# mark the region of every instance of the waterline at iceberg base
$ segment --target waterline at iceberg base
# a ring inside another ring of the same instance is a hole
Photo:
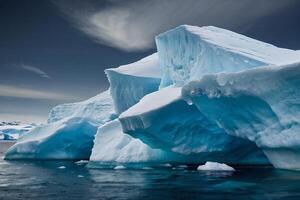
[[[281,48],[226,30],[212,26],[202,27],[183,25],[156,36],[157,52],[135,63],[105,70],[111,86],[109,90],[83,102],[57,106],[50,112],[48,124],[36,128],[21,137],[19,141],[6,152],[5,159],[90,159],[90,167],[108,166],[117,169],[123,169],[129,166],[145,167],[167,163],[175,163],[179,166],[189,164],[197,165],[210,161],[233,165],[261,165],[272,164],[275,168],[300,170],[300,91],[300,52]]]

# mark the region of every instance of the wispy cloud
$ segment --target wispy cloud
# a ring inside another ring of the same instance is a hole
[[[56,0],[55,3],[76,27],[91,37],[97,42],[128,51],[132,51],[148,49],[154,47],[154,38],[157,34],[180,24],[205,25],[213,25],[228,28],[233,28],[240,27],[240,29],[249,27],[249,23],[251,23],[263,16],[269,15],[294,4],[297,0],[274,1],[266,0],[209,0],[133,0],[104,0],[100,1]]]
[[[57,100],[65,100],[63,101],[70,100],[76,100],[77,98],[63,94],[53,92],[43,91],[32,89],[25,88],[7,85],[0,85],[0,97],[10,97],[19,98],[38,99]]]
[[[44,78],[50,79],[50,77],[47,73],[40,69],[36,67],[28,65],[21,64],[21,68],[25,70],[29,71],[38,75]]]

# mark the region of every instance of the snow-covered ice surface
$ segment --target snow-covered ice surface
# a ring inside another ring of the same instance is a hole
[[[49,115],[48,124],[37,127],[21,137],[14,146],[9,149],[5,155],[5,159],[89,159],[93,145],[94,137],[97,131],[98,126],[115,118],[113,104],[113,103],[108,90],[94,97],[82,102],[70,104],[59,105],[52,109]]]
[[[249,70],[237,73],[210,75],[205,76],[200,82],[192,82],[183,88],[183,94],[188,100],[193,102],[202,113],[210,119],[217,122],[228,134],[239,137],[248,139],[255,142],[259,147],[263,149],[272,164],[277,168],[292,169],[300,169],[300,106],[300,63],[280,66],[271,66],[253,70]]]
[[[207,162],[203,165],[199,165],[197,168],[197,170],[206,171],[235,171],[235,169],[223,163],[211,162]]]
[[[231,31],[211,26],[200,27],[183,25],[161,34],[156,37],[156,41],[162,73],[162,79],[161,88],[173,84],[181,86],[193,80],[199,80],[203,75],[224,72],[234,72],[252,68],[262,67],[269,64],[288,64],[293,63],[299,60],[299,52],[292,50],[279,48],[269,44],[253,39]]]
[[[167,87],[145,96],[141,101],[121,114],[119,118],[122,124],[123,131],[141,140],[145,143],[154,148],[159,148],[167,151],[189,156],[194,155],[194,159],[189,162],[204,162],[210,159],[216,161],[220,161],[235,164],[264,164],[268,163],[263,153],[253,142],[228,135],[225,131],[217,126],[217,124],[210,121],[193,105],[188,105],[181,97],[181,88]]]
[[[157,52],[147,57],[134,63],[122,66],[116,68],[106,69],[105,71],[108,77],[110,84],[110,92],[113,99],[116,112],[120,114],[121,113],[138,102],[145,95],[158,90],[161,79],[160,78],[160,70],[158,61],[158,57]]]

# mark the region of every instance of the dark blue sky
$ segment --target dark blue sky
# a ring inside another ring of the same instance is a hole
[[[225,28],[283,47],[294,49],[300,49],[300,2],[296,0],[277,1],[261,0],[229,0],[225,2],[218,0],[207,1],[201,0],[189,0],[185,1],[175,0],[127,0],[105,0],[93,1],[63,0],[59,1],[35,0],[0,0],[0,121],[13,119],[18,120],[36,121],[40,119],[45,119],[50,108],[55,105],[65,102],[71,102],[89,98],[109,87],[103,70],[106,68],[115,67],[135,61],[155,51],[153,43],[155,35],[179,24],[206,25],[213,25]]]

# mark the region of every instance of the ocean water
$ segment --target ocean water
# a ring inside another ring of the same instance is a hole
[[[300,172],[296,172],[283,170],[276,170],[270,166],[260,167],[238,167],[235,172],[209,172],[197,171],[192,167],[188,169],[174,169],[170,168],[158,169],[131,170],[91,169],[86,167],[84,163],[78,164],[72,161],[65,162],[47,161],[5,161],[0,159],[0,199],[7,200],[14,199],[43,200],[56,199],[54,200],[81,199],[85,200],[92,199],[140,199],[144,200],[151,199],[243,199],[300,199]]]

